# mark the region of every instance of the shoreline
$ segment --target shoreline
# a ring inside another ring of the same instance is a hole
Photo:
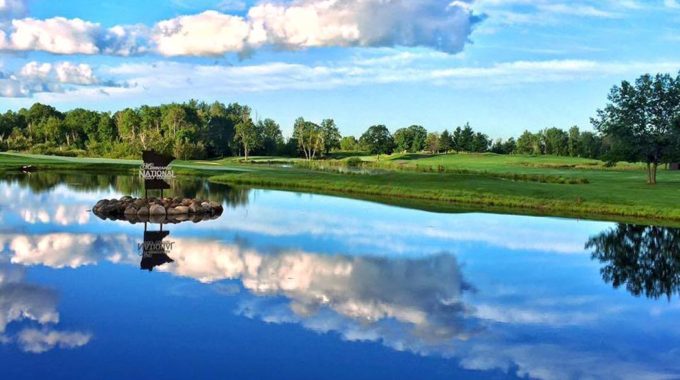
[[[474,173],[441,173],[389,170],[379,174],[345,174],[329,171],[298,168],[283,168],[260,164],[240,163],[234,159],[213,163],[206,161],[197,163],[182,161],[171,166],[179,176],[201,176],[211,182],[235,186],[315,193],[357,199],[434,212],[487,212],[524,215],[574,218],[601,221],[680,226],[680,207],[658,207],[666,200],[642,199],[626,187],[652,195],[662,194],[667,198],[674,197],[678,190],[674,176],[671,183],[646,188],[637,182],[618,180],[627,176],[630,170],[612,174],[611,170],[606,173],[609,183],[604,184],[597,180],[582,184],[544,183],[508,179],[503,176]],[[76,171],[89,173],[134,174],[138,172],[141,161],[91,158],[87,159],[7,153],[0,153],[0,174],[15,173],[21,165],[32,165],[39,171]],[[622,201],[610,200],[609,193],[616,193]],[[580,175],[584,173],[576,170],[569,174]],[[514,174],[511,166],[505,173]]]

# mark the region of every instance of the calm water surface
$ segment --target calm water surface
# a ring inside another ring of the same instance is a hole
[[[551,379],[594,378],[680,378],[680,305],[677,294],[680,281],[680,231],[674,229],[561,219],[485,214],[438,214],[332,197],[263,190],[235,190],[194,180],[182,180],[173,191],[179,195],[207,197],[225,203],[225,212],[218,220],[162,226],[167,257],[143,262],[144,225],[100,220],[88,211],[100,198],[118,198],[141,187],[134,177],[35,174],[0,178],[0,358],[2,379],[183,379],[187,378],[312,379],[389,379],[528,378]],[[146,231],[159,231],[161,226],[149,223]]]

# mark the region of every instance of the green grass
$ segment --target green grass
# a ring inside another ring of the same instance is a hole
[[[315,171],[302,168],[264,168],[248,173],[222,175],[211,179],[217,182],[249,186],[340,194],[377,199],[390,203],[400,199],[416,207],[445,211],[453,207],[481,208],[504,212],[579,217],[592,219],[680,222],[680,172],[660,169],[657,186],[646,185],[646,173],[642,164],[620,163],[610,168],[602,161],[567,157],[481,154],[420,155],[402,155],[362,157],[368,167],[380,169],[369,175],[340,174],[322,168],[330,168],[342,162],[319,162]]]
[[[629,221],[680,225],[680,172],[660,169],[656,187],[645,184],[646,174],[641,164],[620,163],[614,168],[607,167],[602,161],[560,157],[504,156],[489,154],[454,154],[450,155],[404,155],[361,157],[372,170],[367,174],[337,173],[333,168],[342,165],[342,160],[332,160],[313,164],[311,169],[294,165],[292,167],[280,164],[297,163],[302,160],[279,157],[253,157],[248,164],[236,158],[208,161],[175,161],[174,169],[184,174],[209,175],[211,181],[233,185],[301,191],[339,195],[435,211],[476,210],[525,214],[563,216],[620,221]],[[138,169],[139,161],[61,158],[41,156],[0,154],[0,170],[28,163],[44,168],[75,168],[93,170],[104,167],[130,171]],[[540,178],[578,179],[578,182],[541,181]]]

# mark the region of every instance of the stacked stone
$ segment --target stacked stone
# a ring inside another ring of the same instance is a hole
[[[93,212],[97,215],[103,218],[134,220],[143,220],[151,218],[156,219],[162,218],[173,219],[182,219],[187,220],[189,216],[199,216],[204,217],[219,216],[223,211],[222,204],[212,201],[176,197],[174,198],[134,198],[130,196],[124,196],[119,199],[105,199],[98,201],[93,208]]]

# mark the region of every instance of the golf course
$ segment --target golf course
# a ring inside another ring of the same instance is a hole
[[[211,182],[244,187],[297,191],[342,196],[438,212],[467,211],[482,211],[519,214],[573,217],[588,219],[680,225],[680,206],[676,206],[680,179],[680,172],[660,168],[656,185],[647,185],[644,165],[621,162],[613,166],[599,160],[551,156],[479,154],[400,154],[373,156],[357,156],[338,153],[331,158],[312,162],[302,159],[267,157],[252,157],[247,161],[235,157],[217,160],[175,161],[172,166],[177,175],[199,175],[208,177]],[[29,164],[33,170],[75,170],[95,173],[136,172],[141,162],[134,160],[59,157],[28,154],[4,153],[0,155],[0,171],[16,171]]]

